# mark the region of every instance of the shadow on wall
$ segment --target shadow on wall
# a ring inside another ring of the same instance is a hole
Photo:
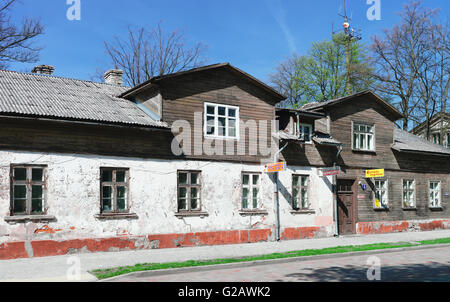
[[[450,282],[450,263],[446,264],[442,263],[432,262],[425,264],[413,264],[381,267],[381,280],[377,282]],[[341,267],[331,267],[314,269],[312,268],[306,268],[297,273],[285,275],[286,278],[293,278],[294,281],[299,282],[305,281],[314,282],[374,282],[367,279],[368,266],[366,267],[348,265]],[[286,281],[284,280],[275,280],[278,281]]]

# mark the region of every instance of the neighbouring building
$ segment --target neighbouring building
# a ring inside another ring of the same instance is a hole
[[[393,122],[403,117],[396,109],[372,92],[368,91],[350,96],[321,103],[305,104],[304,110],[323,113],[327,116],[317,124],[326,133],[342,143],[343,147],[336,164],[341,167],[342,173],[337,180],[338,220],[340,234],[361,234],[408,231],[413,230],[427,230],[450,227],[450,150],[397,128]],[[377,178],[366,178],[366,170],[384,169],[384,176]],[[314,161],[315,165],[331,160],[325,156],[319,156]],[[327,130],[323,125],[328,125]]]
[[[339,234],[435,229],[449,227],[450,151],[395,128],[394,121],[402,117],[394,108],[370,92],[363,93],[297,110],[274,108],[285,97],[255,78],[229,64],[217,64],[154,78],[135,87],[123,87],[121,70],[111,70],[105,74],[105,84],[52,76],[54,68],[46,65],[36,67],[31,74],[0,70],[0,259],[36,257],[73,253],[164,248],[266,241],[282,240],[334,236],[338,225]],[[286,162],[286,169],[278,175],[278,207],[275,202],[275,174],[266,173],[265,164],[278,160],[278,156]],[[364,170],[385,168],[386,176],[380,179],[364,179]],[[342,169],[335,186],[329,169],[338,166]]]
[[[440,112],[433,116],[430,120],[430,131],[428,140],[432,142],[446,147],[450,149],[450,113],[444,113]],[[414,128],[411,132],[412,133],[421,137],[427,139],[427,130],[426,124],[428,123],[424,122]]]

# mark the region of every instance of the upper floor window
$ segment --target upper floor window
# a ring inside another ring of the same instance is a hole
[[[101,205],[102,213],[124,213],[128,211],[128,197],[129,177],[129,173],[128,169],[108,168],[101,168]]]
[[[375,180],[375,206],[374,204],[375,209],[379,209],[388,208],[388,181],[386,180]]]
[[[361,123],[353,123],[353,150],[370,151],[375,151],[375,142],[374,125],[365,124]]]
[[[434,133],[436,134],[432,134],[432,142],[436,144],[439,144],[440,146],[441,142],[441,138],[440,133]]]
[[[239,139],[239,107],[209,103],[205,103],[204,116],[205,123],[204,126],[204,132],[205,136],[217,138],[226,138]]]
[[[430,181],[429,184],[429,197],[430,207],[440,207],[441,205],[441,182],[439,181]]]
[[[12,211],[11,215],[40,215],[44,213],[45,196],[46,188],[46,167],[40,166],[11,166],[11,181]]]
[[[254,210],[259,209],[260,205],[259,204],[260,176],[260,174],[252,173],[242,173],[242,210]]]
[[[414,208],[415,206],[415,181],[413,180],[403,180],[403,207],[406,208]]]
[[[201,173],[198,171],[178,171],[178,212],[197,212],[201,211],[201,178],[200,180]]]
[[[312,142],[312,130],[313,128],[311,124],[299,124],[298,127],[298,136],[303,140],[306,142]]]

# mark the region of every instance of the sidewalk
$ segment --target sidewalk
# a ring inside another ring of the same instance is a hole
[[[67,279],[67,272],[78,259],[81,266],[81,281],[96,281],[96,278],[89,274],[90,270],[134,265],[140,263],[151,263],[180,262],[190,260],[205,260],[223,258],[230,258],[259,255],[308,249],[318,249],[338,246],[357,245],[380,243],[405,242],[427,240],[442,238],[450,238],[450,229],[424,232],[411,232],[370,235],[357,235],[333,238],[308,239],[291,241],[273,242],[220,246],[207,246],[187,248],[121,252],[82,254],[30,259],[6,260],[0,261],[0,282],[9,281],[57,282],[72,281]]]

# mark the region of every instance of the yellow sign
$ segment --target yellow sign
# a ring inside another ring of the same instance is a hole
[[[266,173],[273,173],[278,172],[285,171],[285,167],[286,167],[284,162],[279,162],[281,163],[268,164],[266,167]]]
[[[377,208],[381,208],[381,203],[379,199],[376,199],[375,202],[375,207]]]
[[[367,170],[366,172],[366,176],[364,177],[369,178],[373,178],[384,177],[384,169],[378,169],[376,170]]]

